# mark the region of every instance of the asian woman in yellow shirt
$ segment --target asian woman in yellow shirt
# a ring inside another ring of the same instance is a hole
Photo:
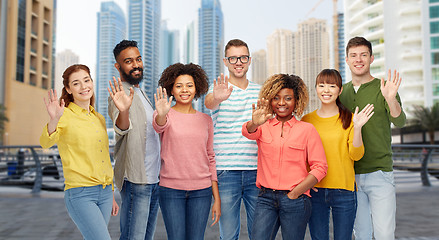
[[[311,191],[312,211],[309,226],[312,239],[325,239],[329,240],[329,220],[330,212],[332,213],[334,233],[334,240],[338,239],[343,240],[352,239],[352,234],[356,213],[357,205],[355,179],[354,165],[354,161],[359,160],[364,154],[364,148],[361,133],[361,128],[373,116],[373,105],[367,105],[360,113],[357,108],[354,115],[340,103],[339,96],[342,91],[342,79],[338,71],[334,69],[324,69],[318,75],[316,79],[316,92],[321,104],[320,108],[304,116],[301,120],[313,124],[320,136],[324,148],[328,166],[327,175],[320,182],[315,185],[315,191]]]
[[[113,171],[110,159],[108,139],[104,117],[94,109],[94,90],[89,68],[84,65],[77,64],[69,67],[63,73],[63,87],[61,96],[59,100],[55,90],[49,90],[48,99],[44,99],[50,122],[45,126],[40,139],[40,143],[43,148],[48,148],[57,143],[62,162],[65,181],[65,204],[71,218],[75,223],[85,239],[111,239],[107,227],[111,215],[117,215],[119,208],[113,197]]]

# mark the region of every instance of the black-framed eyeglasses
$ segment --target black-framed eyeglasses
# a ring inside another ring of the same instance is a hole
[[[237,56],[226,57],[226,58],[230,64],[236,64],[238,61],[239,60],[244,64],[249,62],[250,56],[244,55],[245,56],[235,57]]]

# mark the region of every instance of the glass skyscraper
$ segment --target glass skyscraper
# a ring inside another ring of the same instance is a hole
[[[128,7],[128,39],[137,41],[140,52],[143,60],[144,72],[144,78],[140,85],[150,99],[153,102],[153,95],[158,85],[158,80],[160,75],[159,68],[159,51],[161,12],[161,0],[129,0]]]
[[[213,84],[213,79],[217,78],[223,70],[223,64],[222,60],[224,56],[224,21],[220,3],[219,0],[202,0],[202,4],[199,10],[199,46],[199,56],[198,60],[200,65],[206,72],[208,76],[210,85]],[[199,105],[199,111],[210,114],[210,110],[204,107],[204,98],[197,102]]]
[[[120,75],[114,65],[115,61],[113,53],[113,50],[117,43],[124,39],[126,35],[126,25],[124,13],[120,7],[115,2],[102,2],[100,12],[97,13],[97,57],[96,80],[96,103],[97,111],[105,117],[106,121],[106,128],[112,128],[112,121],[108,115],[108,100],[109,94],[107,90],[109,83],[113,76],[117,77]]]

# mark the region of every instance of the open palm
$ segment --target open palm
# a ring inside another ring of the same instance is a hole
[[[394,71],[393,78],[390,69],[388,72],[388,77],[387,81],[384,81],[383,77],[381,80],[381,87],[380,87],[382,94],[383,95],[385,99],[394,99],[396,96],[400,85],[402,80],[399,76],[399,71],[398,73],[395,69]]]
[[[266,122],[266,121],[272,117],[272,114],[270,113],[269,106],[269,101],[263,98],[257,100],[257,106],[256,108],[254,103],[252,106],[252,122],[257,126],[259,126]]]
[[[166,89],[161,87],[157,88],[157,92],[158,93],[154,94],[155,104],[156,109],[159,116],[166,116],[169,111],[171,107],[172,99],[173,97],[171,96],[168,100]]]
[[[228,87],[228,76],[224,77],[224,74],[220,74],[222,75],[217,78],[218,79],[214,79],[213,96],[214,99],[217,100],[221,101],[221,102],[228,99],[231,94],[233,90],[233,86]]]
[[[63,114],[65,108],[65,104],[63,99],[62,98],[60,103],[59,100],[58,101],[56,90],[51,89],[51,90],[48,91],[48,100],[46,101],[45,97],[44,100],[47,112],[48,112],[50,119],[60,119]]]
[[[354,124],[354,127],[358,127],[360,128],[365,125],[370,118],[371,118],[374,113],[373,111],[374,107],[373,104],[368,104],[359,112],[359,107],[356,107],[352,120]]]
[[[134,89],[130,87],[130,94],[129,96],[126,94],[122,85],[122,81],[118,77],[118,82],[114,76],[113,78],[114,86],[111,81],[109,81],[110,85],[110,88],[107,88],[110,95],[117,109],[121,112],[128,111],[132,103],[134,95]]]

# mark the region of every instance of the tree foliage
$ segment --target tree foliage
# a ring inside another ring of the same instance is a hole
[[[420,127],[428,132],[430,140],[430,144],[434,144],[435,140],[434,134],[436,129],[439,129],[439,103],[437,103],[430,107],[419,106],[421,105],[414,106],[414,109],[413,113],[414,117],[413,119],[413,123],[420,126]]]

